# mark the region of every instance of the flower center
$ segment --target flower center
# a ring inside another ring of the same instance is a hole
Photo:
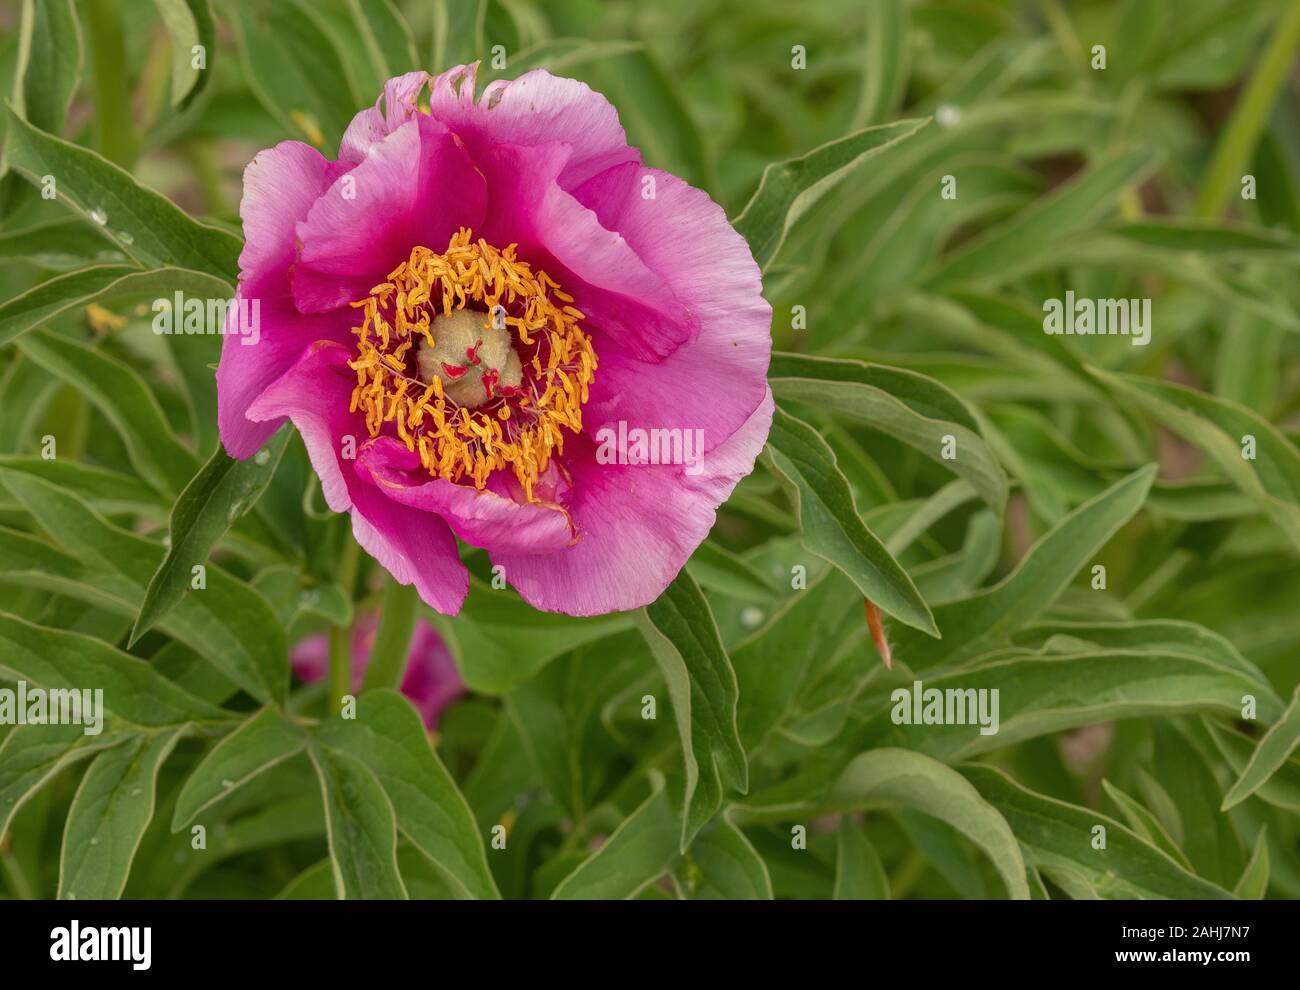
[[[421,245],[365,298],[350,304],[363,310],[364,322],[352,331],[358,336],[357,357],[348,364],[359,376],[349,409],[364,411],[369,436],[394,435],[417,455],[429,474],[455,483],[467,478],[480,490],[493,472],[510,466],[528,501],[536,501],[532,491],[553,457],[563,450],[564,431],[581,432],[581,411],[597,364],[590,338],[578,325],[585,318],[554,280],[515,257],[516,244],[500,250],[480,239],[471,243],[471,231],[461,228],[441,255]]]

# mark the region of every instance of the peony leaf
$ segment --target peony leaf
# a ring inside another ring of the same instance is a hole
[[[127,172],[91,151],[60,139],[25,122],[8,107],[7,162],[38,187],[46,174],[56,176],[58,198],[83,217],[99,226],[121,251],[151,269],[172,266],[200,271],[234,284],[242,241],[226,230],[195,220],[162,195],[140,184]]]
[[[684,570],[655,602],[638,614],[640,628],[667,682],[669,697],[685,761],[685,809],[681,824],[681,848],[684,852],[700,829],[715,815],[724,800],[724,784],[742,792],[748,789],[748,766],[737,728],[738,689],[736,675],[722,642],[707,600],[692,577]]]
[[[322,724],[319,735],[326,748],[354,757],[372,771],[393,807],[397,828],[429,859],[460,896],[493,899],[500,897],[488,865],[481,835],[464,797],[432,748],[425,728],[409,700],[391,689],[375,689],[359,697],[356,719],[331,719]]]
[[[183,109],[192,104],[207,85],[212,69],[206,66],[206,59],[216,55],[216,32],[208,0],[153,0],[171,38],[172,54],[171,81],[171,104]],[[202,48],[205,64],[201,67],[194,65],[197,55],[196,48]]]
[[[961,773],[1012,827],[1028,863],[1062,886],[1075,876],[1093,895],[1109,899],[1162,898],[1203,900],[1231,898],[1229,892],[1189,872],[1168,855],[1149,844],[1118,822],[1093,810],[1080,807],[1028,790],[994,767],[971,765],[960,767]],[[1105,828],[1105,848],[1097,848],[1092,841],[1097,826]]]
[[[82,758],[121,743],[125,737],[120,733],[105,732],[98,735],[86,735],[84,725],[71,724],[33,725],[16,725],[0,743],[0,835],[7,834],[16,814],[33,794],[60,772]]]
[[[1001,514],[1007,495],[1007,479],[998,461],[980,434],[979,424],[965,403],[938,381],[915,372],[850,360],[826,358],[777,352],[773,357],[769,378],[777,400],[793,400],[851,418],[903,442],[969,482],[994,511]],[[950,436],[954,457],[943,456]]]
[[[879,749],[859,754],[849,763],[832,789],[827,800],[828,806],[841,810],[857,810],[867,805],[881,803],[898,804],[924,813],[948,824],[965,836],[986,854],[1001,877],[1010,898],[1029,899],[1024,863],[1016,837],[1002,816],[956,771],[922,754],[907,750]]]
[[[339,899],[408,899],[397,863],[397,830],[393,806],[372,771],[359,761],[343,753],[322,747],[313,742],[307,750],[317,774],[325,813],[329,848],[336,893]]]
[[[1106,491],[1075,509],[1035,544],[1013,572],[997,584],[971,596],[934,608],[934,618],[944,637],[937,641],[896,625],[891,631],[894,654],[915,671],[930,669],[942,663],[955,664],[983,653],[989,644],[1016,631],[1053,602],[1083,566],[1088,563],[1117,530],[1141,508],[1156,472],[1155,465],[1146,466],[1121,480]]]
[[[651,772],[652,794],[625,819],[598,850],[585,860],[555,888],[551,896],[555,900],[631,899],[666,872],[671,872],[678,859],[681,825],[669,799],[662,775]]]
[[[179,601],[190,587],[193,566],[206,565],[211,550],[231,525],[257,502],[278,466],[290,434],[289,428],[281,428],[258,453],[244,461],[235,461],[219,446],[182,492],[172,508],[166,556],[149,583],[131,632],[129,646],[133,644]]]
[[[746,239],[761,270],[766,270],[775,258],[789,231],[818,201],[837,186],[860,164],[883,153],[915,134],[929,123],[928,119],[909,119],[867,128],[827,143],[799,157],[768,165],[752,198],[732,224]]]
[[[1285,711],[1274,723],[1260,741],[1245,767],[1223,801],[1221,810],[1226,811],[1240,803],[1260,789],[1286,762],[1300,743],[1300,686],[1297,686]]]
[[[0,467],[0,480],[62,550],[26,535],[0,530],[0,543],[8,547],[0,559],[0,574],[73,596],[118,614],[136,615],[150,579],[166,556],[162,546],[112,525],[79,498],[31,475]],[[267,602],[256,592],[215,565],[206,566],[204,588],[195,587],[161,622],[159,628],[192,648],[259,701],[283,700],[287,692],[288,669],[285,633]]]
[[[837,833],[837,850],[835,882],[832,897],[836,900],[888,900],[890,896],[889,881],[877,853],[862,829],[850,815],[843,815]]]
[[[259,775],[303,750],[307,740],[305,732],[282,712],[268,706],[248,717],[233,731],[218,742],[197,764],[186,779],[176,800],[171,823],[172,832],[179,831],[220,800]]]
[[[776,470],[794,488],[805,548],[841,569],[869,600],[900,621],[933,636],[939,635],[932,614],[905,571],[858,515],[851,488],[838,467],[834,453],[812,426],[777,407],[768,440],[768,455]]]
[[[156,398],[136,372],[123,362],[86,344],[45,331],[28,334],[19,345],[22,353],[44,369],[70,384],[94,403],[121,436],[135,470],[164,494],[172,495],[184,489],[197,467],[195,456],[176,439]]]
[[[180,727],[140,736],[97,754],[83,778],[72,801],[64,831],[58,889],[58,899],[99,900],[120,898],[142,837],[154,814],[158,771],[186,729]]]
[[[419,68],[420,60],[411,31],[403,16],[390,0],[348,0],[348,8],[367,55],[380,82]]]

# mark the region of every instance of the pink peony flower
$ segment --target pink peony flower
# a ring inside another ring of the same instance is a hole
[[[246,237],[237,298],[261,301],[257,343],[228,333],[217,375],[221,438],[232,457],[248,458],[287,417],[300,430],[331,509],[350,512],[358,543],[435,609],[454,615],[469,587],[454,537],[485,549],[526,601],[541,609],[584,615],[642,607],[660,594],[711,529],[717,508],[751,469],[770,427],[770,312],[750,250],[709,197],[671,174],[646,167],[626,139],[613,106],[583,84],[538,70],[490,85],[475,100],[475,66],[460,66],[435,78],[416,71],[389,81],[377,106],[358,113],[343,137],[336,162],[293,140],[260,153],[246,169],[241,213]]]
[[[413,702],[429,730],[436,729],[441,712],[467,691],[455,663],[441,636],[429,622],[419,619],[414,628],[404,676],[399,690]],[[294,673],[304,681],[312,682],[324,679],[328,675],[329,635],[321,633],[305,638],[291,651],[290,662]],[[359,694],[371,655],[378,624],[378,613],[372,613],[358,620],[353,629],[352,652],[352,693]]]

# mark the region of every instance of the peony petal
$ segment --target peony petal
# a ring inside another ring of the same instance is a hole
[[[363,297],[419,245],[442,251],[460,226],[479,227],[487,195],[484,180],[454,134],[430,117],[420,114],[370,146],[364,161],[336,181],[295,227],[302,249],[292,280],[295,304],[302,312],[321,312],[344,306]]]
[[[339,160],[354,165],[361,164],[372,145],[384,138],[416,115],[420,93],[431,77],[425,71],[417,70],[388,80],[374,106],[357,113],[344,134],[339,148]]]
[[[261,390],[283,374],[309,344],[318,339],[342,339],[336,321],[305,321],[287,304],[287,272],[295,257],[295,227],[328,186],[327,175],[330,165],[316,150],[300,142],[287,141],[258,153],[244,171],[244,192],[240,208],[246,242],[240,256],[241,276],[235,305],[256,303],[258,320],[257,336],[226,334],[217,375],[219,431],[226,450],[232,457],[245,458],[256,452],[281,423],[253,423],[245,417],[246,410]],[[233,329],[234,309],[228,314],[227,329]]]
[[[723,210],[704,193],[669,173],[630,164],[608,170],[574,191],[574,198],[593,211],[605,228],[618,231],[642,262],[664,280],[692,314],[699,331],[692,340],[657,362],[647,361],[643,355],[616,348],[598,351],[600,364],[583,417],[588,433],[622,421],[635,428],[690,426],[705,429],[708,450],[740,428],[764,397],[771,350],[771,307],[762,296],[761,274],[745,241],[729,224]],[[653,180],[654,198],[643,196],[647,176]]]
[[[577,80],[554,76],[542,68],[533,70],[511,81],[501,80],[489,84],[475,103],[476,64],[457,66],[436,77],[431,84],[430,113],[464,138],[476,160],[485,157],[491,149],[502,145],[533,146],[559,141],[573,149],[557,179],[566,190],[617,163],[640,160],[640,153],[629,145],[615,109],[604,97]]]
[[[258,423],[247,417],[248,408],[264,390],[283,375],[313,343],[323,340],[346,343],[352,340],[353,314],[343,311],[320,315],[302,315],[291,304],[286,277],[282,273],[242,285],[235,301],[237,307],[242,300],[257,317],[257,334],[226,333],[217,370],[218,424],[222,444],[231,457],[245,459],[259,450],[282,423],[282,418]],[[233,306],[228,315],[227,329],[232,331],[238,310]]]
[[[696,321],[663,277],[648,268],[621,234],[601,224],[596,214],[559,186],[558,178],[571,153],[567,145],[552,143],[533,147],[503,147],[494,149],[479,163],[486,173],[491,194],[482,235],[492,243],[519,243],[519,256],[557,280],[587,318],[584,325],[594,332],[598,360],[606,350],[629,349],[643,360],[654,361],[673,352],[693,335]],[[612,346],[600,346],[606,337]]]
[[[568,518],[561,508],[540,503],[520,504],[502,494],[430,477],[415,454],[392,437],[381,437],[364,445],[358,454],[357,469],[391,499],[403,505],[436,514],[445,520],[459,538],[470,544],[502,552],[525,554],[555,551],[568,547],[575,537]]]
[[[347,366],[352,351],[338,344],[323,342],[313,345],[281,378],[267,388],[251,406],[247,415],[254,420],[291,419],[302,436],[328,506],[338,512],[351,510],[353,531],[358,543],[387,569],[400,584],[414,584],[423,601],[442,613],[456,614],[468,590],[468,575],[459,558],[454,537],[442,518],[395,503],[357,473],[355,460],[343,458],[345,437],[352,437],[358,447],[367,435],[362,413],[348,411],[355,375]]]
[[[491,553],[492,562],[503,565],[506,579],[531,604],[540,609],[578,615],[592,615],[643,607],[661,594],[712,528],[718,506],[727,499],[739,480],[749,474],[768,434],[773,410],[772,393],[767,389],[758,407],[738,430],[707,454],[697,475],[689,475],[683,466],[625,466],[597,464],[590,440],[566,446],[567,464],[575,479],[568,507],[581,533],[577,545],[550,555],[529,556]]]

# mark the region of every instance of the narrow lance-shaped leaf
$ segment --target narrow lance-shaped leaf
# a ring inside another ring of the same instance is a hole
[[[92,401],[122,437],[132,463],[138,473],[161,491],[169,494],[182,491],[196,469],[197,461],[193,454],[176,439],[156,398],[143,381],[128,365],[86,344],[45,331],[28,334],[20,344],[23,354],[46,370],[67,382]]]
[[[1285,712],[1260,741],[1246,766],[1224,799],[1221,810],[1225,811],[1244,801],[1268,781],[1271,776],[1284,764],[1300,743],[1300,684],[1295,690]]]
[[[721,808],[724,784],[743,792],[748,789],[748,767],[737,729],[738,683],[706,598],[690,575],[683,571],[656,601],[639,613],[640,627],[665,678],[686,764],[684,812],[681,827],[681,847],[684,851],[696,833]]]
[[[1001,515],[1007,496],[1008,482],[996,456],[980,435],[978,422],[962,400],[936,380],[912,371],[855,361],[776,352],[768,375],[777,400],[794,400],[853,419],[898,440],[968,481],[995,512]],[[943,456],[950,443],[953,457]]]
[[[1050,196],[1036,202],[1008,220],[973,240],[944,262],[932,273],[928,281],[932,287],[1002,282],[1015,278],[1020,271],[1032,266],[1042,254],[1063,236],[1086,227],[1113,204],[1124,189],[1140,181],[1157,165],[1158,155],[1149,148],[1128,148],[1111,152]]]
[[[851,815],[843,815],[837,834],[837,850],[835,880],[832,896],[836,900],[887,900],[890,896],[889,882],[878,855],[867,837]]]
[[[195,767],[186,780],[176,801],[172,821],[172,831],[183,828],[212,805],[241,786],[304,749],[307,741],[306,733],[281,711],[268,706],[251,716],[214,746]]]
[[[132,266],[113,264],[81,268],[50,279],[0,304],[0,346],[45,323],[94,303],[156,297],[161,293],[169,295],[178,290],[208,297],[223,297],[229,290],[225,281],[205,273],[175,268],[142,271]]]
[[[391,802],[398,828],[440,871],[455,890],[468,897],[496,899],[499,895],[487,863],[482,838],[464,797],[431,746],[423,724],[408,700],[391,689],[369,691],[358,699],[356,719],[330,719],[320,727],[320,740],[329,748],[352,755],[372,771]]]
[[[939,634],[930,610],[901,566],[870,531],[857,512],[851,488],[838,467],[834,453],[813,427],[779,408],[775,407],[767,453],[776,470],[794,487],[804,546],[842,570],[867,597],[886,613],[929,635]]]
[[[170,36],[172,49],[171,102],[182,109],[192,104],[205,87],[210,76],[207,59],[215,55],[216,32],[208,0],[154,0]],[[196,64],[202,54],[202,64]]]
[[[986,854],[1001,877],[1010,897],[1016,899],[1029,899],[1024,861],[1015,835],[1004,818],[960,775],[950,768],[920,753],[896,749],[880,749],[860,754],[848,764],[826,800],[830,806],[842,810],[855,810],[874,803],[896,803],[925,813],[957,829]]]
[[[397,831],[392,804],[372,772],[360,762],[345,754],[313,744],[307,750],[318,775],[325,812],[329,849],[337,894],[340,899],[404,899],[408,896],[397,865]]]
[[[175,266],[204,272],[232,282],[237,272],[241,240],[225,230],[196,221],[160,194],[139,184],[130,174],[94,152],[58,138],[22,121],[9,107],[6,157],[11,167],[39,186],[44,175],[56,176],[58,198],[88,220],[100,226],[124,253],[149,267]]]
[[[681,827],[673,808],[662,775],[651,772],[652,794],[618,826],[602,846],[560,883],[552,893],[552,899],[591,900],[626,899],[634,897],[649,884],[672,869],[678,858]]]
[[[1062,876],[1078,876],[1096,896],[1119,899],[1164,898],[1199,900],[1231,898],[1227,891],[1190,873],[1168,855],[1148,844],[1117,821],[1095,811],[1073,805],[1028,790],[996,768],[964,764],[960,772],[1009,823],[1026,854],[1028,863],[1059,882]],[[1095,827],[1105,828],[1106,845],[1099,848],[1093,841]]]
[[[1279,429],[1249,408],[1177,384],[1089,369],[1093,375],[1123,398],[1127,398],[1205,452],[1244,493],[1252,498],[1294,544],[1300,548],[1300,452]]]
[[[15,71],[15,110],[35,127],[56,134],[62,131],[67,112],[79,80],[82,63],[82,35],[73,0],[24,0],[18,42],[18,59]]]
[[[120,733],[105,732],[97,735],[88,735],[82,724],[16,725],[0,743],[0,835],[7,833],[14,817],[28,799],[48,781],[75,761],[122,742],[125,737]]]
[[[170,538],[165,558],[151,579],[129,638],[132,645],[179,601],[190,587],[193,566],[206,564],[209,553],[230,526],[256,503],[278,466],[289,436],[288,428],[283,428],[262,449],[245,461],[235,461],[220,446],[184,489],[173,507],[170,520]]]
[[[161,545],[112,525],[81,499],[30,474],[0,468],[0,480],[63,551],[28,536],[0,531],[0,541],[20,549],[23,558],[13,572],[36,585],[69,594],[115,612],[136,615],[149,580],[166,556]],[[205,588],[187,596],[160,624],[161,630],[185,643],[260,701],[282,700],[287,692],[289,674],[285,633],[268,604],[257,592],[213,564],[203,572]],[[11,566],[7,556],[0,556],[0,574]]]
[[[997,584],[969,597],[935,608],[935,620],[945,638],[936,641],[899,626],[890,631],[894,655],[914,670],[928,669],[946,661],[951,665],[979,654],[987,644],[1010,635],[1052,603],[1075,576],[1120,527],[1141,508],[1157,469],[1151,464],[1120,480],[1106,491],[1076,508],[1033,546],[1013,572]]]
[[[734,226],[748,242],[760,269],[766,269],[776,256],[790,229],[817,202],[848,176],[854,167],[910,137],[928,123],[928,119],[909,119],[865,129],[825,144],[799,157],[768,165],[751,200],[734,222]]]
[[[119,898],[124,890],[139,843],[153,816],[158,771],[185,729],[177,728],[141,736],[98,754],[82,779],[69,811],[63,839],[58,892],[59,899],[97,900]]]

